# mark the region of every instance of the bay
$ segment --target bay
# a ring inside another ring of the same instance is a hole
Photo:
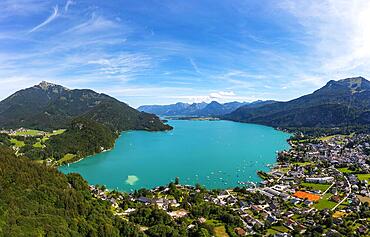
[[[199,183],[211,189],[216,188],[228,188],[237,186],[239,181],[244,182],[257,182],[261,180],[255,173],[259,170],[268,171],[267,164],[272,164],[276,162],[276,152],[290,148],[286,140],[291,135],[265,126],[225,121],[203,121],[181,120],[169,120],[169,124],[175,128],[171,131],[163,132],[129,131],[121,134],[112,150],[88,157],[78,162],[60,167],[59,170],[65,173],[75,172],[80,174],[91,184],[103,184],[109,188],[128,192],[142,188],[152,188],[162,185],[166,185],[177,177],[180,179],[180,183],[192,185]]]

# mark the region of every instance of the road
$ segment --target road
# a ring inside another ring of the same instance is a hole
[[[351,185],[349,181],[345,175],[344,178],[346,179],[349,189],[349,193],[345,196],[347,197],[345,197],[335,206],[331,209],[333,211],[340,205],[348,198],[352,191],[351,189]]]

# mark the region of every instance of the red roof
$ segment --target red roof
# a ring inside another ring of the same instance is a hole
[[[302,191],[298,191],[294,193],[293,196],[301,199],[308,199],[310,201],[318,201],[320,198],[320,196],[315,194],[310,193]]]

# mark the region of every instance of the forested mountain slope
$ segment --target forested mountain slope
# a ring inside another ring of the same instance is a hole
[[[87,89],[77,90],[71,90],[59,85],[52,84],[47,82],[41,82],[40,84],[17,92],[0,102],[0,128],[20,128],[18,127],[33,128],[43,130],[49,130],[67,127],[72,120],[79,117],[83,117],[100,123],[116,131],[135,129],[154,131],[161,130],[167,130],[171,127],[162,123],[157,116],[138,111],[124,103],[117,100],[107,95],[98,93]]]
[[[142,234],[136,226],[132,224],[114,216],[110,210],[110,204],[92,197],[89,190],[86,182],[80,175],[74,174],[65,175],[61,173],[54,168],[43,166],[35,163],[28,159],[21,157],[15,157],[12,150],[0,145],[0,236],[142,236]]]
[[[254,108],[252,107],[244,106],[229,114],[223,118],[235,121],[255,123],[278,127],[334,127],[360,125],[368,124],[370,121],[370,82],[364,78],[360,77],[350,78],[337,81],[329,81],[325,86],[311,94],[286,102],[278,102]]]

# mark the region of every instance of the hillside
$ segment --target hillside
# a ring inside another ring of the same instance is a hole
[[[107,95],[98,93],[91,90],[84,89],[80,90],[71,90],[59,85],[52,84],[47,82],[41,82],[40,84],[17,92],[0,102],[0,128],[16,128],[23,127],[44,130],[49,130],[67,127],[73,119],[81,117],[95,121],[105,125],[115,131],[132,130],[145,130],[154,131],[171,129],[171,127],[162,123],[155,115],[140,112],[121,102]]]
[[[155,114],[159,116],[193,116],[198,117],[217,116],[221,116],[230,113],[240,107],[248,103],[243,102],[231,102],[222,104],[213,100],[212,102],[208,103],[203,102],[201,103],[191,103],[193,104],[183,103],[179,102],[179,103],[167,105],[145,105],[138,108],[139,111],[142,111]]]
[[[73,154],[75,158],[67,161],[70,162],[94,154],[113,148],[116,139],[118,135],[116,133],[112,133],[107,127],[101,124],[87,119],[80,118],[72,121],[67,129],[64,133],[57,136],[52,136],[49,140],[45,142],[45,149],[42,149],[46,157],[53,157],[55,160],[62,161],[61,159],[67,154]],[[26,156],[33,157],[27,153],[25,153]],[[38,149],[33,147],[32,152]]]
[[[93,198],[90,193],[87,182],[79,175],[75,174],[63,175],[55,169],[42,166],[22,157],[15,157],[12,151],[0,145],[0,236],[143,236],[136,226],[132,224],[114,216],[110,209],[110,203]]]
[[[370,82],[364,78],[360,77],[356,77],[335,81],[331,80],[323,87],[308,95],[286,102],[278,102],[261,106],[255,107],[244,106],[229,114],[222,118],[235,121],[255,123],[278,127],[333,127],[355,125],[362,125],[370,122]]]

